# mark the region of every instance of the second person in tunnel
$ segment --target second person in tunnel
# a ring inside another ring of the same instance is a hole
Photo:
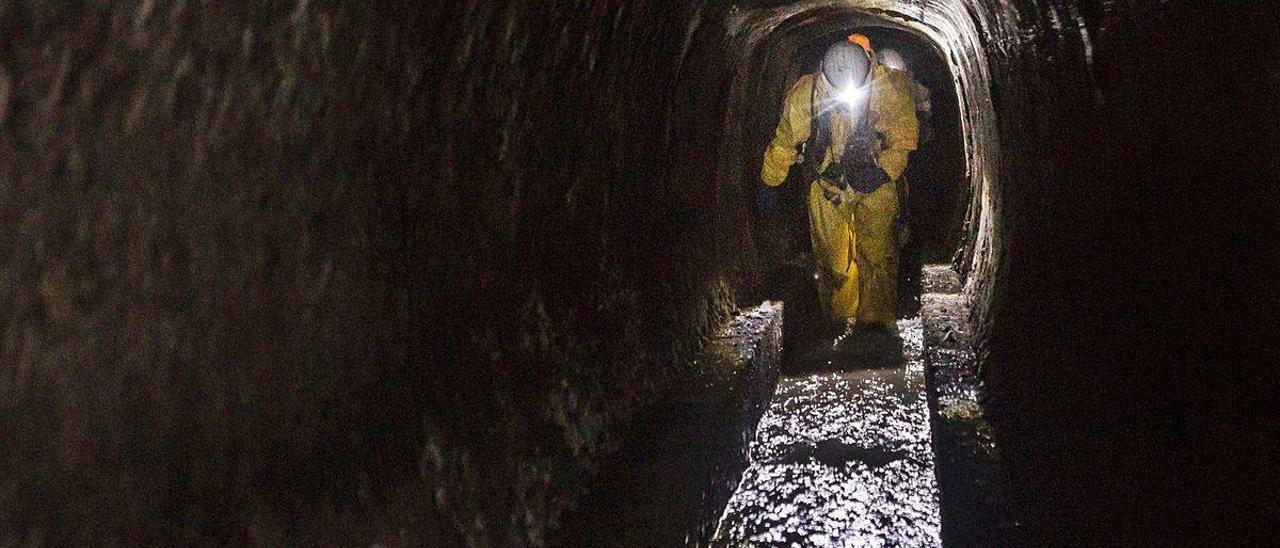
[[[892,71],[878,63],[868,38],[856,33],[827,49],[816,73],[801,76],[786,94],[775,135],[764,156],[761,178],[765,186],[761,190],[762,203],[771,203],[777,186],[784,182],[792,165],[800,164],[805,180],[811,181],[808,199],[810,233],[819,299],[837,333],[852,319],[857,325],[896,333],[898,254],[893,227],[899,204],[896,186],[907,166],[910,153],[917,148],[918,122],[909,84],[900,71]]]

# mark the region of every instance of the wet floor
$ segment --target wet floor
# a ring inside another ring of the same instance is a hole
[[[716,530],[717,545],[807,546],[940,546],[939,496],[930,441],[929,411],[925,391],[922,324],[918,318],[899,321],[901,341],[876,333],[857,334],[842,342],[841,350],[833,352],[827,346],[807,354],[805,372],[783,376],[749,446],[750,465],[731,498]]]

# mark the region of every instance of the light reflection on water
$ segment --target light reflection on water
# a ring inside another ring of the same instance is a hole
[[[838,370],[782,378],[750,445],[751,465],[728,504],[717,531],[717,539],[734,544],[802,546],[936,546],[940,544],[938,500],[923,379],[922,332],[919,317],[899,322],[903,347],[892,349],[898,368],[859,369],[865,361],[884,362],[863,352],[831,358]]]

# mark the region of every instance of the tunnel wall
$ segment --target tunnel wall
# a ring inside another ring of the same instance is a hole
[[[1262,542],[1277,515],[1273,405],[1270,395],[1275,378],[1265,349],[1276,333],[1275,298],[1257,298],[1268,290],[1255,249],[1275,236],[1259,223],[1276,204],[1274,139],[1277,89],[1272,75],[1280,47],[1275,4],[1252,2],[1213,6],[1196,2],[1079,3],[1019,4],[1017,11],[982,28],[988,48],[1004,153],[999,197],[1005,217],[999,228],[1004,249],[992,302],[984,367],[1023,511],[1038,539],[1109,544],[1200,544]]]
[[[331,530],[309,525],[348,519],[348,511],[389,470],[413,470],[420,446],[418,398],[426,371],[411,360],[425,347],[417,318],[430,306],[412,274],[426,266],[421,244],[407,239],[407,204],[426,161],[419,126],[427,60],[402,9],[277,2],[248,9],[216,2],[30,2],[0,5],[0,369],[0,544],[80,544],[275,543]],[[344,517],[322,517],[325,505]]]
[[[0,272],[3,313],[0,389],[0,542],[255,543],[364,543],[390,540],[439,546],[541,544],[636,410],[678,381],[707,334],[735,308],[734,290],[753,276],[741,190],[717,187],[714,169],[724,79],[715,21],[723,13],[699,3],[595,1],[566,5],[487,1],[364,5],[354,2],[276,2],[245,10],[212,2],[28,2],[0,5]]]
[[[713,175],[723,107],[724,65],[718,61],[717,12],[700,3],[602,1],[556,7],[497,2],[462,2],[445,19],[459,22],[431,48],[442,53],[431,138],[441,154],[431,174],[437,192],[428,208],[451,208],[433,223],[443,238],[429,254],[437,258],[436,301],[444,368],[429,394],[426,479],[438,495],[436,509],[469,543],[540,544],[578,497],[586,479],[625,436],[634,411],[652,404],[683,378],[704,338],[735,306],[734,291],[753,278],[743,188],[721,185]]]

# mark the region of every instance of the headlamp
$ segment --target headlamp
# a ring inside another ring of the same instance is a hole
[[[850,107],[856,106],[866,96],[866,92],[864,88],[850,84],[837,92],[836,99]]]

